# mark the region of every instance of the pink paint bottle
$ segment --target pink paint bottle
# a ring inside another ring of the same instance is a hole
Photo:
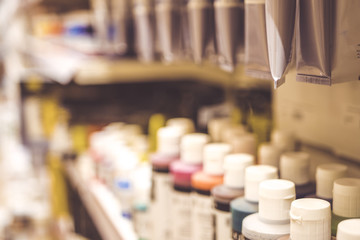
[[[168,126],[159,129],[157,133],[157,152],[149,156],[152,164],[152,180],[151,203],[151,211],[152,219],[156,219],[156,223],[152,227],[152,239],[162,240],[166,240],[170,239],[170,197],[172,182],[171,184],[170,165],[171,163],[179,159],[180,151],[180,141],[184,131],[177,127]]]
[[[191,227],[191,208],[192,204],[191,191],[192,190],[191,183],[191,178],[194,173],[198,172],[202,169],[203,149],[205,145],[209,142],[209,137],[207,134],[199,133],[192,133],[184,136],[181,141],[181,156],[180,161],[176,161],[170,164],[170,169],[173,179],[173,188],[170,196],[171,198],[171,231],[173,240],[192,240]]]

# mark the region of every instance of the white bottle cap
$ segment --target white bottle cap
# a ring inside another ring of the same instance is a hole
[[[224,168],[225,172],[224,177],[224,185],[235,188],[242,188],[244,187],[245,177],[245,171],[246,167],[253,165],[255,162],[254,156],[249,154],[230,154],[226,156],[225,155],[224,164]]]
[[[211,119],[208,124],[208,132],[211,137],[213,142],[220,142],[221,140],[221,134],[225,126],[230,125],[230,119],[228,118],[214,118],[216,119]]]
[[[278,130],[274,130],[271,135],[271,142],[280,149],[281,149],[282,152],[289,151],[294,151],[295,147],[295,140],[294,135],[288,132]]]
[[[278,170],[276,167],[265,165],[258,165],[254,166],[250,166],[246,168],[245,173],[245,199],[252,202],[258,202],[259,200],[259,185],[262,181],[270,179],[277,179],[278,177]]]
[[[337,232],[336,239],[339,240],[359,240],[360,238],[360,219],[347,219],[349,220],[344,220],[339,223],[337,228]]]
[[[233,152],[236,153],[246,153],[251,154],[255,156],[256,154],[257,139],[255,134],[247,133],[242,135],[237,135],[231,140],[231,144],[233,148]]]
[[[224,171],[223,166],[225,156],[230,153],[231,149],[231,145],[224,143],[213,143],[205,145],[204,150],[204,154],[203,159],[204,157],[203,169],[205,173],[212,175],[223,175]]]
[[[183,137],[183,132],[180,128],[171,126],[161,127],[157,132],[157,144],[158,148],[157,151],[162,154],[171,155],[178,155],[180,152],[180,142],[182,135]]]
[[[266,180],[260,183],[259,190],[259,217],[267,221],[288,221],[290,218],[289,213],[292,201],[295,200],[296,195],[295,192],[295,184],[291,181],[279,179],[274,179],[270,180]]]
[[[360,178],[341,178],[334,181],[333,196],[333,214],[343,217],[354,218],[360,217]]]
[[[182,137],[181,142],[180,149],[181,147],[181,161],[192,164],[201,164],[203,161],[203,152],[204,146],[208,143],[210,139],[208,135],[207,134],[199,133],[193,133],[189,134],[186,134],[186,135]]]
[[[264,143],[259,146],[258,154],[259,164],[270,165],[278,168],[279,166],[280,158],[281,154],[281,150],[277,147],[274,145],[270,143]]]
[[[236,136],[240,136],[246,133],[247,133],[245,126],[240,124],[229,124],[224,126],[222,131],[221,132],[221,140],[222,142],[231,143],[232,139],[236,137]]]
[[[302,240],[306,239],[317,240],[323,240],[331,238],[331,214],[330,203],[324,200],[311,198],[305,198],[299,199],[293,201],[291,205],[290,216],[291,221],[290,226],[290,236],[291,240]]]
[[[316,169],[316,195],[319,197],[327,199],[332,199],[333,197],[333,189],[334,181],[337,179],[342,178],[346,176],[347,169],[347,165],[332,163],[334,164],[325,164],[319,165]]]
[[[191,119],[187,118],[174,118],[167,120],[166,125],[169,126],[173,126],[180,127],[182,130],[183,128],[183,134],[192,133],[195,131],[194,123]]]
[[[308,183],[310,180],[309,172],[310,164],[309,154],[304,152],[287,152],[283,154],[282,153],[280,160],[280,178],[292,181],[297,185],[302,185]]]

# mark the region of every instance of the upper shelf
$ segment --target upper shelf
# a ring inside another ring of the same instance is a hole
[[[57,39],[45,40],[30,37],[30,46],[31,51],[25,50],[29,55],[36,71],[62,84],[67,84],[73,79],[78,85],[90,85],[137,82],[156,81],[174,81],[182,79],[191,79],[208,83],[218,84],[222,86],[257,88],[271,88],[272,81],[263,80],[246,77],[244,73],[244,67],[239,64],[234,73],[225,72],[215,65],[209,62],[199,65],[189,62],[179,62],[171,64],[164,64],[160,62],[148,63],[142,63],[133,59],[113,59],[102,56],[85,53],[82,51],[75,50],[74,45],[70,48],[66,41]],[[86,50],[92,49],[89,42]],[[77,42],[73,43],[83,46]]]

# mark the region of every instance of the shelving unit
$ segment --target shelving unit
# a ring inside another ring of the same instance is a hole
[[[132,226],[130,222],[122,218],[120,209],[114,195],[104,186],[102,184],[95,181],[90,183],[83,180],[74,163],[69,161],[65,163],[65,170],[71,192],[77,196],[70,196],[70,198],[79,197],[81,202],[89,216],[96,229],[90,229],[87,227],[80,229],[80,233],[87,237],[91,238],[98,233],[101,239],[112,240],[136,240],[137,238]],[[85,224],[90,219],[83,218],[81,223]],[[72,209],[79,214],[78,209]],[[81,206],[74,206],[75,208],[79,208]]]
[[[239,64],[234,73],[226,72],[220,69],[215,63],[205,62],[201,65],[197,65],[191,62],[179,62],[171,64],[164,64],[159,61],[151,63],[141,63],[135,59],[110,58],[105,56],[91,54],[69,46],[59,39],[39,39],[30,37],[31,52],[24,48],[24,51],[30,58],[35,65],[33,70],[50,78],[62,84],[66,84],[73,80],[76,84],[83,85],[93,85],[123,83],[166,81],[177,81],[183,79],[191,79],[221,86],[230,86],[236,88],[258,88],[271,89],[273,81],[250,78],[245,76],[243,66]]]

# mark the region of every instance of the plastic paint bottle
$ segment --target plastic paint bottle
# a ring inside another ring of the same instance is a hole
[[[293,135],[291,133],[279,130],[274,130],[271,135],[271,143],[273,144],[281,150],[281,152],[294,151],[295,149],[295,139]]]
[[[230,153],[231,149],[230,145],[223,143],[214,143],[205,145],[203,159],[204,157],[203,171],[194,174],[191,179],[192,189],[193,187],[192,200],[192,239],[211,240],[213,239],[214,228],[213,224],[212,209],[213,201],[211,197],[211,189],[214,187],[223,183],[223,174],[224,172],[223,167],[224,157]]]
[[[230,203],[231,212],[232,218],[232,240],[240,240],[242,231],[242,222],[245,217],[258,211],[259,191],[259,186],[260,182],[270,179],[278,179],[278,169],[272,166],[264,165],[248,166],[245,171],[245,192],[244,197],[237,198]]]
[[[280,157],[281,155],[281,150],[273,144],[269,143],[264,143],[260,145],[258,151],[258,163],[264,165],[268,165],[273,166],[279,168]]]
[[[227,126],[231,125],[231,122],[229,118],[213,118],[215,119],[211,119],[208,124],[208,132],[211,137],[212,142],[221,142],[222,140],[223,131]]]
[[[202,169],[203,155],[203,147],[208,143],[210,138],[207,134],[197,133],[192,134],[188,134],[183,137],[181,141],[181,157],[180,161],[173,162],[170,166],[170,170],[173,178],[173,187],[171,195],[171,231],[173,240],[191,240],[191,209],[192,205],[191,190],[191,176]]]
[[[290,223],[290,236],[286,236],[279,239],[284,240],[303,240],[307,239],[316,240],[329,240],[331,237],[331,214],[330,203],[324,200],[311,198],[305,198],[301,199],[298,199],[292,202],[291,206],[290,215],[291,222]]]
[[[248,216],[243,220],[242,233],[246,240],[275,240],[282,236],[288,235],[290,232],[290,219],[289,212],[292,201],[295,200],[295,184],[291,181],[279,179],[275,179],[271,180],[266,180],[260,183],[259,192],[259,212]]]
[[[247,154],[230,154],[225,157],[224,164],[225,173],[224,176],[224,184],[214,187],[211,191],[214,201],[214,213],[215,235],[215,239],[224,239],[226,236],[229,240],[231,237],[231,221],[230,202],[235,198],[243,196],[244,192],[245,168],[249,166],[254,164],[255,160],[253,155]]]
[[[184,134],[193,133],[195,130],[194,122],[191,119],[187,118],[173,118],[168,120],[167,119],[166,125],[169,126],[174,126],[179,127],[183,129]]]
[[[360,218],[360,178],[342,178],[335,180],[333,190],[333,210],[331,226],[331,232],[332,236],[336,236],[338,224],[342,221],[347,219],[354,218]]]
[[[180,140],[182,136],[182,132],[180,128],[168,126],[159,129],[157,133],[157,153],[150,155],[150,160],[152,164],[152,182],[151,205],[151,209],[152,219],[156,219],[158,221],[152,227],[152,239],[163,240],[167,240],[171,238],[170,233],[170,200],[171,186],[170,163],[179,159],[180,149]]]
[[[306,196],[306,197],[313,198],[317,198],[325,200],[331,203],[332,205],[333,193],[333,188],[334,182],[336,179],[343,178],[346,176],[347,170],[347,166],[342,164],[339,164],[333,163],[331,164],[324,164],[317,166],[316,171],[316,194],[314,194]]]
[[[345,220],[339,223],[338,226],[337,234],[336,239],[339,240],[356,240],[360,239],[360,218],[358,219],[351,219]]]
[[[233,153],[245,153],[250,154],[255,156],[256,155],[257,143],[256,135],[252,133],[245,133],[242,135],[235,135],[231,140],[231,145],[233,149]]]
[[[309,170],[310,172],[310,161],[309,154],[305,152],[287,152],[282,154],[280,160],[280,178],[284,179],[289,180],[295,183],[296,191],[297,198],[302,198],[308,195],[315,193],[315,183],[310,182]]]
[[[227,124],[229,125],[225,125],[222,129],[221,134],[220,140],[221,138],[221,142],[223,142],[231,144],[231,142],[234,137],[243,135],[247,133],[246,128],[244,125],[240,124]]]
[[[150,240],[151,238],[150,225],[151,217],[149,209],[150,203],[151,179],[151,166],[147,163],[143,163],[138,166],[133,175],[134,189],[133,215],[134,223],[134,228],[140,240]]]

